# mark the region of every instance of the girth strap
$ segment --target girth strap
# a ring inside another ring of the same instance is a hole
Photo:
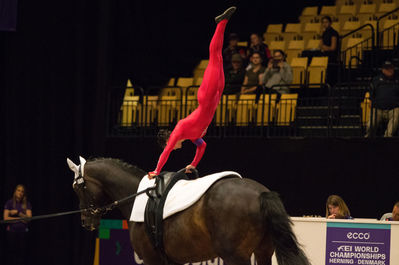
[[[144,220],[147,233],[155,249],[159,251],[161,255],[168,260],[168,259],[165,253],[163,238],[163,213],[164,207],[168,193],[177,182],[182,179],[188,179],[184,172],[178,172],[173,176],[171,176],[170,182],[165,184],[164,179],[165,174],[161,172],[161,174],[156,181],[157,185],[167,185],[162,193],[163,188],[161,187],[154,189],[157,191],[151,193],[146,206]]]

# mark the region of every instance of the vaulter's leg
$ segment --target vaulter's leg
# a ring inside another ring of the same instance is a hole
[[[198,100],[200,104],[204,101],[208,100],[216,95],[219,96],[223,92],[224,86],[224,79],[223,64],[222,51],[224,38],[224,34],[227,23],[229,19],[236,9],[235,7],[231,7],[223,13],[215,18],[217,25],[215,32],[210,43],[209,50],[209,62],[204,74],[202,83],[199,89],[198,94]]]

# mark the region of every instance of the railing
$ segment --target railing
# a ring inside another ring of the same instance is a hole
[[[383,18],[387,17],[392,14],[397,12],[398,10],[399,12],[399,7],[397,8],[396,8],[391,11],[386,13],[378,18],[377,21],[376,25],[377,29],[377,43],[378,47],[381,47],[381,38],[380,29],[379,25],[380,27],[380,22]]]
[[[207,137],[239,137],[243,136],[260,137],[336,137],[343,136],[362,137],[366,130],[367,121],[371,115],[370,106],[370,99],[365,98],[364,93],[369,89],[367,85],[356,87],[352,84],[345,88],[347,96],[343,97],[337,89],[333,90],[328,85],[312,84],[304,89],[302,85],[288,85],[290,93],[284,94],[278,93],[279,85],[269,89],[264,88],[258,89],[259,94],[243,95],[223,95],[215,113],[214,118],[208,129]],[[118,103],[110,104],[117,109],[117,115],[111,115],[110,125],[108,133],[109,136],[119,136],[140,137],[155,136],[160,128],[166,128],[173,129],[179,119],[186,117],[198,107],[196,91],[198,87],[193,86],[183,90],[183,98],[164,96],[154,96],[146,95],[142,98],[138,96]]]
[[[341,54],[341,59],[342,65],[346,68],[349,64],[351,69],[353,65],[349,59],[355,56],[362,58],[363,51],[368,50],[377,51],[383,49],[391,49],[396,47],[398,43],[399,23],[381,31],[380,26],[381,20],[389,16],[390,15],[399,11],[399,7],[377,18],[376,23],[376,29],[370,24],[366,24],[340,37],[340,43],[342,44],[343,40],[348,37],[355,35],[362,30],[368,26],[371,30],[371,36],[362,42],[355,45],[344,50],[340,50]],[[375,67],[376,58],[371,58],[370,65],[371,67]],[[379,56],[377,52],[374,52],[375,56]]]
[[[399,24],[396,24],[380,32],[381,39],[380,48],[383,49],[393,49],[397,47],[398,45]]]
[[[350,69],[351,67],[352,69],[352,58],[357,57],[361,58],[363,54],[362,54],[364,50],[375,50],[376,46],[375,45],[376,41],[375,40],[375,30],[372,24],[366,24],[342,36],[340,36],[340,44],[342,45],[344,39],[351,36],[367,27],[369,27],[371,31],[371,35],[369,38],[365,38],[363,41],[345,49],[345,50],[340,49],[340,55],[341,61],[345,69],[348,65]],[[372,62],[370,63],[372,63],[376,60],[372,60]]]

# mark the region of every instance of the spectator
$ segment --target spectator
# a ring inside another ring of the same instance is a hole
[[[322,53],[322,56],[328,56],[329,58],[329,63],[334,63],[338,62],[339,40],[339,35],[337,31],[332,27],[332,21],[331,17],[327,16],[324,16],[321,21],[323,30],[322,37],[320,41],[320,49]]]
[[[27,221],[17,221],[6,226],[6,238],[8,251],[7,252],[9,264],[26,264],[27,248],[27,238],[28,226]],[[21,218],[32,217],[31,204],[28,202],[24,185],[17,185],[13,194],[12,198],[5,203],[3,215],[4,220],[15,220]]]
[[[380,220],[383,221],[399,221],[399,202],[396,202],[393,208],[392,213],[387,213],[382,216]]]
[[[262,62],[263,65],[266,66],[271,55],[270,51],[268,47],[263,41],[262,37],[258,34],[257,33],[253,33],[250,37],[250,45],[247,51],[247,53],[248,57],[252,57],[252,56],[256,51],[261,56]]]
[[[246,52],[244,48],[238,46],[239,38],[237,34],[235,33],[231,33],[228,38],[229,42],[228,47],[226,47],[223,51],[223,59],[225,70],[226,71],[232,69],[232,56],[236,54],[239,54],[242,60],[241,61],[245,60],[246,58]]]
[[[331,219],[354,219],[350,216],[350,212],[346,204],[342,198],[340,196],[336,195],[330,195],[327,200],[326,205],[326,218]]]
[[[287,85],[292,83],[293,77],[292,70],[290,66],[286,61],[286,54],[281,50],[275,50],[273,53],[273,58],[269,62],[267,68],[264,73],[261,77],[261,84],[265,86],[270,89],[275,85]],[[285,86],[281,86],[273,88],[280,93],[289,93],[289,87]]]
[[[256,52],[254,52],[250,58],[252,66],[251,68],[247,70],[245,76],[242,88],[241,89],[241,94],[255,93],[257,88],[260,84],[260,75],[265,72],[265,68],[266,67],[262,66],[262,59],[260,53]]]
[[[372,114],[367,127],[366,137],[374,135],[376,130],[382,121],[389,121],[383,137],[392,137],[397,130],[399,123],[399,80],[395,76],[395,70],[393,64],[387,60],[382,67],[382,73],[373,79],[371,85]]]
[[[241,86],[243,83],[245,75],[245,70],[242,63],[243,62],[242,57],[240,54],[237,53],[232,56],[232,58],[230,70],[227,71],[225,77],[225,85],[224,94],[235,94],[240,92]]]

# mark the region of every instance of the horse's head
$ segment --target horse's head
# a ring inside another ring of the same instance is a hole
[[[66,159],[70,169],[75,173],[73,184],[73,189],[77,195],[79,199],[80,203],[80,209],[89,209],[91,210],[81,212],[81,216],[82,226],[89,230],[93,230],[97,229],[100,223],[101,216],[102,212],[98,211],[97,207],[103,206],[105,202],[104,190],[101,183],[94,178],[87,175],[85,171],[86,160],[80,156],[80,165],[76,165],[68,158]]]

